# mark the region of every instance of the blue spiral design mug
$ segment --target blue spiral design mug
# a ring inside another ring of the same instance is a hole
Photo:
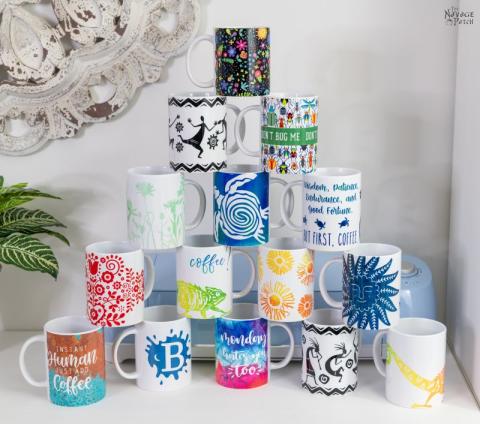
[[[217,243],[230,246],[256,246],[269,242],[269,174],[259,170],[258,166],[246,165],[234,165],[214,174],[213,207],[214,229],[214,238]]]

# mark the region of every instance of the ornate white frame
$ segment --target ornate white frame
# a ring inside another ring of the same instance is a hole
[[[0,0],[0,153],[8,155],[25,155],[35,152],[50,140],[74,136],[83,125],[107,120],[122,112],[139,87],[159,80],[163,67],[170,57],[177,55],[186,48],[198,29],[200,16],[197,0],[49,0],[58,22],[52,23],[32,12],[26,3],[39,3],[43,0]],[[114,93],[108,100],[97,103],[90,88],[99,84],[105,78],[114,88]],[[16,136],[9,133],[7,119],[22,119],[28,126],[28,131],[24,134]],[[159,27],[159,22],[166,14],[175,14],[175,28],[169,32]],[[69,51],[65,46],[69,43],[74,47]]]

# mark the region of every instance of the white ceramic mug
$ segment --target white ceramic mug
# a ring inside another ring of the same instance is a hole
[[[101,326],[114,327],[133,325],[143,320],[144,302],[152,292],[155,279],[155,271],[151,258],[145,255],[138,245],[127,242],[114,242],[107,241],[90,244],[86,248],[86,261],[85,266],[86,272],[87,314],[92,324]],[[145,280],[145,267],[147,275]]]
[[[294,340],[293,333],[287,325],[280,323],[271,323],[267,320],[259,316],[257,305],[252,303],[240,303],[234,305],[230,315],[216,319],[215,326],[216,382],[225,387],[235,389],[249,389],[265,385],[269,382],[270,371],[285,367],[292,359],[294,348]],[[281,327],[287,334],[289,338],[288,350],[286,356],[279,362],[270,361],[271,352],[270,329],[274,327]]]
[[[444,394],[444,381],[446,346],[446,327],[440,322],[424,318],[402,318],[398,323],[387,331],[379,332],[376,336],[373,343],[373,356],[375,365],[380,374],[385,378],[385,393],[388,400],[397,405],[408,408],[429,408],[442,402]],[[386,335],[386,364],[383,363],[381,351],[382,339]]]
[[[237,106],[227,103],[225,96],[218,96],[213,93],[205,93],[194,93],[174,94],[170,95],[168,100],[169,110],[169,142],[170,166],[175,171],[198,172],[209,172],[219,170],[227,166],[227,156],[235,153],[238,149],[235,141],[229,148],[227,144],[227,110],[232,110],[236,116],[241,112]],[[242,122],[239,122],[239,137],[244,138],[241,134]]]
[[[128,169],[127,194],[127,223],[129,240],[140,244],[145,251],[154,251],[175,248],[183,244],[185,230],[195,229],[201,222],[205,213],[206,201],[205,194],[200,184],[191,180],[184,180],[183,174],[173,172],[170,168],[161,166],[144,166]],[[197,214],[191,223],[184,223],[184,195],[185,185],[192,185],[197,191],[199,198]]]
[[[401,250],[396,246],[374,243],[362,243],[343,253],[343,258],[336,258],[326,262],[319,275],[319,287],[322,297],[329,306],[342,310],[344,321],[348,326],[366,330],[381,330],[396,324],[400,317],[401,256]],[[337,262],[343,263],[343,301],[334,300],[327,289],[325,276],[327,268],[332,264]]]
[[[186,238],[184,245],[178,248],[176,258],[177,290],[177,307],[178,313],[187,317],[200,319],[215,318],[227,315],[232,309],[233,299],[238,299],[247,295],[251,290],[256,279],[256,272],[255,263],[249,254],[241,250],[233,250],[230,246],[216,244],[212,235],[194,235]],[[251,272],[249,280],[246,284],[244,289],[239,292],[233,292],[232,255],[236,254],[244,255],[248,260]]]
[[[307,247],[319,251],[343,251],[353,247],[360,242],[361,194],[361,174],[359,170],[344,168],[318,168],[311,173],[304,175],[302,180],[292,182],[287,185],[282,194],[280,204],[281,215],[287,226],[297,231],[303,231],[304,242]],[[286,201],[290,191],[296,185],[303,186],[302,195],[303,222],[300,226],[292,221]]]
[[[312,311],[314,302],[313,294],[314,280],[314,259],[313,252],[309,249],[305,248],[301,239],[287,238],[272,238],[267,244],[259,246],[257,259],[258,275],[258,304],[260,317],[275,321],[292,322],[301,321],[309,317]]]
[[[139,388],[151,391],[168,391],[182,388],[190,383],[192,370],[191,363],[191,328],[189,320],[178,315],[175,306],[169,305],[161,305],[146,308],[144,321],[129,329],[123,331],[115,341],[113,349],[113,359],[115,367],[121,376],[127,379],[135,379]],[[126,372],[122,369],[118,359],[118,350],[122,341],[129,335],[135,335],[135,356],[136,372]]]
[[[261,98],[261,104],[248,106],[239,113],[235,126],[235,138],[240,150],[248,156],[261,157],[261,163],[265,171],[283,174],[303,174],[312,172],[316,168],[317,156],[318,109],[318,96],[306,94],[271,93]],[[259,150],[250,150],[246,145],[241,132],[245,114],[253,110],[259,111],[261,118],[261,142]]]
[[[65,316],[50,320],[44,326],[43,334],[34,336],[28,339],[22,347],[19,356],[19,363],[22,374],[28,383],[34,386],[47,388],[49,400],[55,405],[71,407],[90,405],[99,401],[105,397],[106,390],[104,336],[103,328],[91,324],[86,316]],[[45,369],[47,374],[44,380],[39,381],[33,378],[27,369],[25,358],[26,352],[33,343],[45,343]]]
[[[330,309],[316,309],[311,316],[302,323],[302,386],[311,393],[320,393],[328,396],[335,395],[343,395],[352,391],[357,387],[359,334],[359,330],[345,325],[342,321],[342,316],[340,310]]]

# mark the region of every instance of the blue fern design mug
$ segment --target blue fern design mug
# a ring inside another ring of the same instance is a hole
[[[283,226],[283,221],[270,224],[269,191],[269,182],[286,185],[285,181],[275,178],[270,179],[268,172],[261,171],[258,166],[250,165],[233,165],[214,173],[213,202],[214,238],[216,243],[231,246],[257,246],[269,242],[269,227],[276,228]]]
[[[318,282],[321,294],[327,304],[335,309],[342,309],[343,322],[349,326],[366,330],[379,330],[386,329],[396,324],[400,318],[401,253],[401,249],[392,245],[372,243],[361,243],[354,248],[343,253],[343,258],[337,258],[326,262],[320,273]],[[336,301],[327,291],[325,275],[328,267],[335,262],[343,262],[343,301]]]
[[[192,349],[191,342],[191,329],[190,320],[179,315],[174,305],[162,305],[146,308],[143,322],[120,333],[114,344],[113,351],[113,360],[115,367],[121,376],[127,379],[136,379],[137,385],[140,389],[158,392],[174,390],[187,386],[190,382],[192,373],[191,358]],[[127,372],[123,370],[119,362],[118,349],[123,340],[130,335],[135,335],[135,360],[136,370],[132,372]]]

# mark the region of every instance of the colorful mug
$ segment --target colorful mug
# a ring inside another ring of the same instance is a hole
[[[226,103],[226,97],[218,96],[213,93],[190,93],[188,94],[174,94],[169,96],[169,140],[170,166],[175,171],[198,172],[208,172],[223,169],[227,164],[227,155],[233,154],[238,149],[236,144],[227,149],[227,124],[226,117],[228,108],[232,110],[237,116],[241,110],[236,106]],[[241,139],[241,122],[239,122],[239,136]]]
[[[261,157],[261,162],[264,170],[268,172],[275,172],[281,174],[303,174],[312,172],[316,168],[317,156],[318,109],[318,97],[313,95],[307,95],[276,93],[262,97],[261,105],[252,105],[239,112],[235,126],[235,134],[238,146],[245,154],[255,157]],[[261,113],[261,142],[260,151],[247,149],[241,134],[242,125],[244,121],[245,114],[253,109]]]
[[[86,247],[86,262],[87,314],[92,324],[109,327],[115,327],[133,325],[143,320],[144,302],[151,294],[155,279],[155,271],[151,258],[144,255],[143,251],[136,245],[126,242],[114,242],[106,241],[91,244]],[[145,262],[147,270],[147,279],[144,284],[145,274]]]
[[[217,383],[227,388],[242,389],[248,389],[258,387],[268,383],[271,370],[283,368],[289,363],[293,356],[294,342],[292,331],[284,324],[278,323],[269,324],[268,320],[259,317],[257,305],[252,303],[233,304],[233,310],[229,316],[217,319],[215,324],[216,376]],[[289,343],[287,355],[279,362],[270,362],[270,328],[276,326],[283,328],[289,336]]]
[[[379,332],[376,336],[373,343],[373,356],[375,365],[380,374],[385,378],[385,393],[388,400],[397,405],[408,408],[429,408],[442,402],[444,394],[444,380],[446,345],[446,327],[440,322],[424,318],[401,318],[397,324],[385,332]],[[386,332],[386,364],[383,363],[381,353],[382,339]]]
[[[189,180],[185,181],[182,173],[176,173],[167,167],[157,166],[145,166],[128,169],[127,192],[127,223],[129,240],[140,244],[145,251],[154,251],[175,248],[183,244],[185,230],[195,229],[201,222],[205,213],[206,200],[204,191],[197,182]],[[199,200],[199,207],[196,215],[191,223],[184,223],[184,197],[185,185],[191,185],[198,192]]]
[[[345,251],[357,245],[360,241],[361,193],[361,172],[355,169],[341,168],[319,168],[309,174],[304,175],[303,179],[289,183],[285,188],[281,197],[280,211],[283,219],[290,228],[297,231],[303,231],[304,242],[307,247],[319,251]],[[298,185],[303,186],[302,196],[303,214],[302,225],[297,225],[291,220],[287,198],[292,188]]]
[[[322,297],[329,306],[338,309],[342,309],[343,318],[346,325],[365,330],[381,330],[396,324],[400,317],[401,255],[401,251],[398,247],[386,244],[368,243],[361,243],[354,248],[343,253],[343,258],[336,258],[326,262],[319,275],[319,286]],[[327,289],[325,276],[327,268],[335,262],[343,262],[343,301],[337,301],[331,297]]]
[[[135,379],[139,388],[151,391],[168,391],[182,388],[190,383],[192,370],[191,361],[192,348],[191,343],[191,328],[189,320],[178,315],[175,306],[169,305],[162,305],[145,308],[145,321],[132,328],[124,330],[115,341],[113,349],[113,362],[119,374],[126,379]],[[118,357],[118,350],[122,340],[131,335],[135,335],[135,356],[136,372],[126,372],[121,368]]]
[[[284,181],[276,178],[270,178],[268,173],[260,170],[258,166],[250,165],[233,165],[214,173],[213,184],[214,184],[213,193],[214,240],[220,244],[232,246],[255,246],[269,242],[269,228],[279,228],[283,226],[283,221],[276,223],[269,223],[269,181],[287,186]],[[290,214],[286,206],[286,215]],[[288,202],[289,205],[294,202]]]
[[[178,248],[176,254],[177,296],[177,307],[178,313],[189,318],[205,319],[221,317],[231,312],[233,299],[238,299],[247,295],[251,290],[256,279],[256,273],[255,262],[246,251],[234,250],[228,246],[216,244],[211,235],[196,235],[187,237],[183,246]],[[250,265],[250,278],[244,289],[239,292],[233,292],[232,254],[240,254],[246,257]]]
[[[313,307],[314,256],[312,251],[304,247],[303,243],[300,239],[288,238],[272,238],[269,243],[259,246],[257,259],[258,275],[258,303],[260,316],[274,321],[292,322],[301,321],[309,317]]]
[[[48,321],[44,326],[43,334],[31,337],[25,342],[20,351],[19,360],[20,369],[27,382],[34,386],[41,387],[47,387],[49,400],[55,405],[72,407],[89,405],[104,399],[106,390],[105,367],[104,334],[102,328],[91,324],[86,316],[65,316]],[[30,345],[39,342],[46,344],[45,358],[48,377],[41,381],[35,380],[28,371],[25,360],[25,354]]]
[[[342,321],[342,316],[340,310],[330,309],[316,309],[309,318],[302,323],[302,387],[306,389],[311,393],[320,393],[328,396],[335,395],[343,395],[352,391],[357,387],[359,330],[345,325]]]
[[[199,87],[206,88],[215,86],[217,95],[228,96],[262,96],[268,94],[270,89],[270,29],[265,27],[256,28],[215,28],[215,35],[204,35],[196,38],[191,44],[187,53],[186,62],[187,73],[191,81]],[[191,55],[194,47],[203,40],[213,43],[215,50],[215,77],[209,81],[199,81],[192,74]]]

